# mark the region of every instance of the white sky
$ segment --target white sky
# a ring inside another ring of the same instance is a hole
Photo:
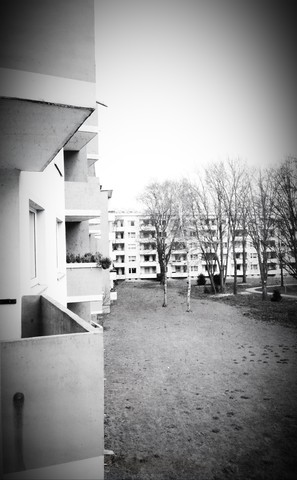
[[[97,100],[109,106],[99,108],[99,154],[98,171],[103,189],[114,189],[110,208],[137,208],[135,198],[152,179],[179,178],[197,170],[201,164],[230,157],[240,157],[256,165],[276,164],[287,154],[297,154],[296,116],[296,65],[295,54],[296,36],[292,13],[280,0],[278,10],[273,10],[275,2],[238,1],[224,0],[96,0],[96,18]],[[259,10],[259,2],[264,10]]]

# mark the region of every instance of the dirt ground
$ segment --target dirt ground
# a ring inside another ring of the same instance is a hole
[[[162,308],[162,289],[156,282],[124,282],[117,287],[118,299],[109,315],[104,316],[105,369],[105,449],[112,450],[114,455],[106,455],[105,480],[112,480],[166,480],[250,480],[278,480],[297,479],[297,322],[292,321],[293,315],[279,315],[282,321],[278,322],[277,308],[281,312],[289,309],[269,302],[270,313],[258,315],[259,311],[250,312],[256,301],[246,305],[248,295],[241,295],[243,306],[235,307],[227,297],[213,299],[194,291],[191,303],[192,311],[187,313],[183,286],[175,281],[169,287],[169,307]],[[288,302],[290,309],[294,312],[296,302]]]

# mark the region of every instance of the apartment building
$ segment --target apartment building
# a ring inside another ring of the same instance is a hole
[[[0,186],[1,250],[0,318],[1,434],[0,439],[1,479],[68,479],[81,478],[104,479],[104,432],[103,330],[91,324],[93,313],[101,306],[104,286],[110,284],[109,275],[96,265],[78,268],[66,264],[66,251],[82,254],[100,246],[89,220],[100,219],[99,237],[106,222],[100,212],[107,212],[108,194],[100,189],[100,181],[94,174],[94,163],[99,155],[92,147],[97,134],[94,23],[94,1],[45,0],[41,2],[6,2],[1,11],[0,76]],[[107,223],[102,237],[109,235]]]
[[[156,278],[159,271],[159,266],[157,256],[156,244],[154,238],[154,228],[143,214],[135,211],[121,211],[119,212],[112,212],[113,220],[112,258],[116,279],[135,279]]]
[[[112,257],[116,278],[120,280],[126,279],[130,280],[156,278],[160,270],[157,254],[155,239],[155,230],[147,216],[140,212],[134,211],[112,211],[113,222]],[[215,255],[211,248],[206,248],[207,252],[203,256],[194,232],[190,230],[187,238],[190,260],[189,265],[191,278],[197,278],[199,274],[209,275],[208,270],[210,264],[214,273],[218,273]],[[243,275],[243,262],[245,261],[247,276],[259,276],[260,273],[257,254],[249,237],[245,241],[245,255],[243,249],[243,232],[238,230],[235,240],[236,266],[238,278]],[[188,266],[185,240],[181,237],[175,240],[167,270],[168,278],[186,278],[188,274]],[[234,262],[230,244],[225,241],[223,245],[224,264],[228,260],[227,277],[232,277],[234,273]],[[269,270],[270,275],[280,274],[280,268],[274,250],[268,252]],[[214,238],[216,234],[215,220],[207,219],[207,227]],[[271,247],[273,247],[275,240],[271,237]]]

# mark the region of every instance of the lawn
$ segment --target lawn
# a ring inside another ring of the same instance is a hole
[[[113,305],[111,314],[104,317],[105,375],[105,448],[115,453],[106,457],[105,480],[292,480],[297,478],[297,384],[296,380],[297,362],[297,333],[292,312],[296,305],[295,300],[283,299],[280,303],[262,302],[261,295],[213,296],[204,294],[194,287],[190,313],[186,312],[185,281],[169,281],[168,308],[162,308],[162,290],[158,282],[124,282],[117,287],[118,301]]]

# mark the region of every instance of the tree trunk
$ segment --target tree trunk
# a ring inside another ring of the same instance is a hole
[[[267,284],[266,280],[262,280],[262,300],[267,300]]]
[[[236,254],[234,246],[233,248],[233,253],[234,271],[234,275],[233,288],[233,292],[235,296],[238,292],[237,291],[237,269]],[[233,244],[234,245],[234,241]]]
[[[246,261],[246,240],[244,235],[242,243],[243,264],[243,272],[242,283],[246,283],[247,280],[246,275],[246,268],[247,270]]]
[[[222,227],[220,223],[220,287],[221,293],[224,293],[225,289],[224,274],[224,263],[223,244],[223,236]]]
[[[168,281],[166,271],[164,277],[164,282],[163,286],[164,296],[163,303],[162,307],[167,307],[168,303]]]
[[[281,287],[284,287],[284,281],[283,268],[283,264],[282,257],[280,257],[280,266],[281,282]]]
[[[190,254],[188,250],[187,252],[187,283],[188,281],[187,290],[187,310],[185,311],[189,312],[191,311],[190,307],[191,289],[191,281],[190,262]]]

